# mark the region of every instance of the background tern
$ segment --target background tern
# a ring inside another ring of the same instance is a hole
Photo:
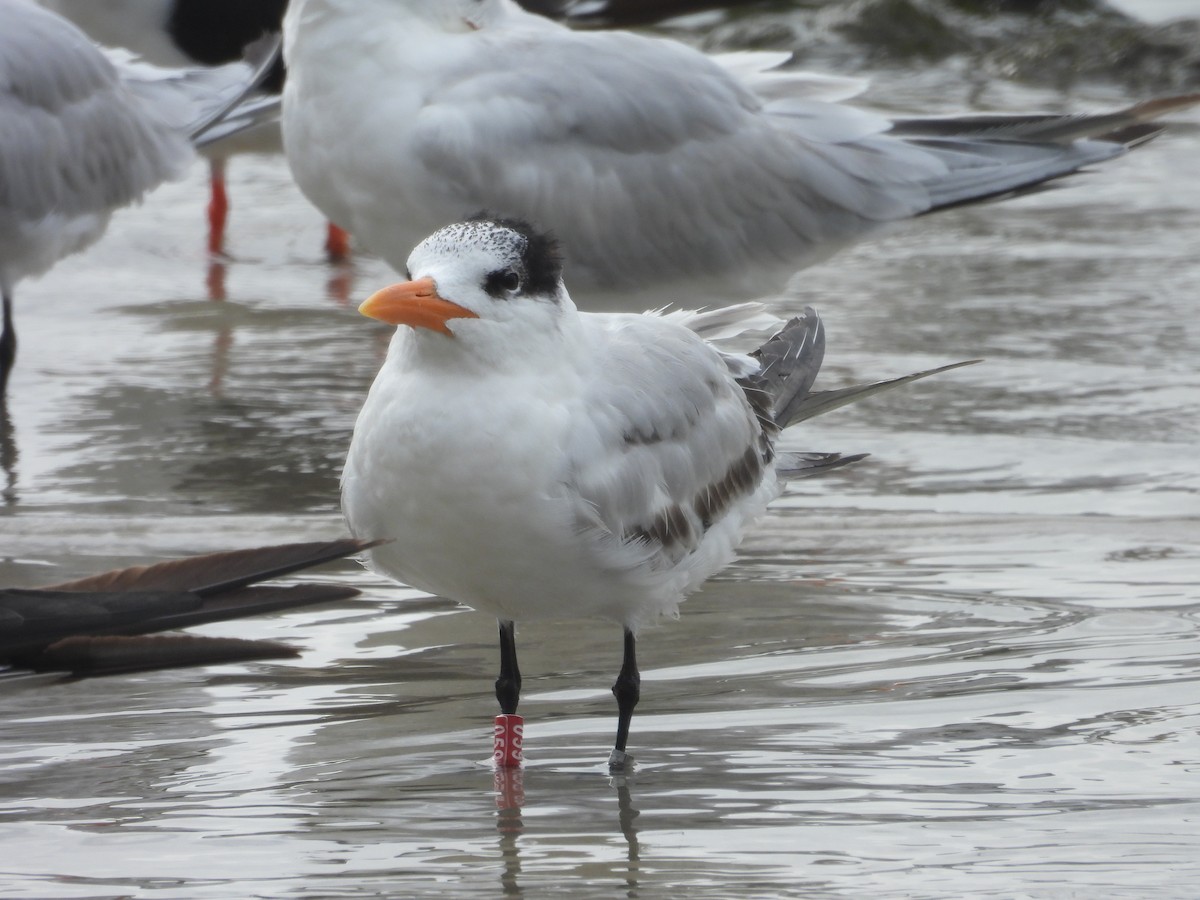
[[[3,332],[0,338],[0,394],[16,357],[16,337],[12,317],[12,296],[18,280],[43,273],[62,257],[83,249],[101,237],[114,210],[136,201],[161,182],[181,176],[194,157],[193,143],[229,133],[253,120],[220,129],[216,125],[259,82],[277,53],[277,39],[254,44],[245,61],[216,68],[166,70],[109,57],[73,24],[27,0],[0,0],[0,290],[3,294]]]
[[[578,32],[524,10],[511,0],[293,0],[283,22],[289,77],[283,97],[283,135],[289,163],[302,190],[323,212],[400,270],[410,247],[429,231],[480,211],[536,221],[560,238],[579,294],[642,292],[664,284],[707,297],[777,290],[794,271],[887,222],[1026,189],[1119,154],[1161,130],[1147,121],[1197,97],[1152,101],[1115,113],[1091,116],[986,116],[897,122],[835,102],[856,91],[847,81],[780,69],[788,53],[705,54],[675,41],[618,31]]]
[[[364,314],[400,326],[358,419],[343,474],[343,508],[353,534],[394,540],[367,551],[370,564],[383,574],[498,617],[502,665],[495,690],[504,716],[515,715],[521,689],[513,623],[518,620],[602,617],[624,628],[624,661],[613,689],[620,712],[611,765],[623,766],[631,715],[640,695],[634,638],[640,626],[676,612],[682,599],[732,560],[742,534],[779,492],[782,480],[815,474],[860,458],[836,454],[779,452],[774,444],[781,429],[847,403],[954,366],[864,386],[813,392],[824,351],[823,328],[814,311],[808,309],[750,355],[722,353],[695,331],[731,327],[752,305],[701,314],[580,313],[563,286],[558,245],[521,222],[480,219],[443,228],[418,245],[407,262],[413,280],[378,292],[360,307]]]
[[[278,33],[288,0],[39,0],[45,6],[74,21],[96,41],[107,46],[126,48],[152,64],[174,67],[223,64],[240,58],[243,46],[267,33]],[[274,119],[229,139],[207,145],[203,150],[210,167],[210,183],[208,251],[212,254],[223,254],[230,203],[225,174],[230,157],[240,153],[282,153],[278,120]],[[327,230],[325,249],[332,261],[344,259],[349,251],[347,233],[331,224]],[[284,73],[281,57],[261,83],[261,90],[277,95],[282,89]]]
[[[243,47],[264,34],[280,31],[288,0],[37,0],[43,6],[69,19],[101,45],[126,48],[151,64],[173,67],[222,64],[240,59]],[[203,151],[210,164],[210,183],[208,251],[213,254],[223,254],[230,203],[226,174],[229,158],[240,153],[282,153],[278,121],[269,121],[229,139],[207,145]],[[642,0],[636,3],[613,3],[600,0],[523,0],[522,6],[545,15],[603,25],[652,21],[685,11],[723,3],[692,0]],[[325,249],[331,261],[343,260],[349,255],[349,235],[331,222],[326,235]],[[279,94],[284,83],[284,69],[280,58],[260,85],[264,91]]]

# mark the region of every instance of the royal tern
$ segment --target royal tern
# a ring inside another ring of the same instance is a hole
[[[204,137],[263,76],[275,53],[275,42],[259,43],[245,61],[210,69],[166,70],[109,58],[73,24],[27,0],[0,0],[0,288],[3,294],[3,334],[0,338],[0,393],[4,387],[15,356],[16,338],[12,320],[12,293],[18,280],[46,272],[58,259],[85,248],[101,236],[114,209],[134,202],[163,181],[180,176],[194,157],[192,142]]]
[[[534,221],[554,232],[564,247],[577,293],[649,291],[664,285],[705,297],[779,289],[791,273],[885,223],[1030,187],[1116,155],[1161,129],[1145,120],[1198,97],[1149,102],[1118,113],[1093,116],[995,116],[892,122],[882,116],[830,101],[851,91],[846,82],[778,68],[787,53],[705,54],[675,41],[618,31],[578,32],[524,10],[511,0],[293,0],[283,22],[288,72],[281,113],[285,147],[296,181],[312,202],[399,270],[410,247],[432,230],[480,211]]]
[[[293,649],[273,642],[193,636],[141,637],[148,634],[352,597],[359,593],[356,589],[334,584],[262,585],[264,581],[360,552],[370,545],[367,541],[347,540],[292,544],[210,554],[109,572],[40,589],[0,589],[0,664],[25,669],[91,674],[297,655]]]
[[[503,715],[516,715],[520,684],[513,622],[528,619],[602,617],[624,627],[624,662],[613,690],[620,710],[612,765],[623,765],[630,719],[639,694],[634,638],[640,626],[674,612],[686,595],[731,561],[743,532],[779,492],[781,481],[822,472],[860,457],[779,452],[774,445],[780,429],[830,409],[949,367],[890,381],[832,391],[811,391],[824,352],[823,326],[810,309],[749,355],[721,352],[694,331],[736,321],[738,309],[688,315],[579,313],[561,281],[561,259],[555,242],[520,222],[479,219],[443,228],[418,245],[407,261],[412,281],[377,292],[360,307],[364,314],[399,326],[354,429],[342,482],[343,509],[353,534],[395,539],[368,551],[369,564],[388,577],[494,615],[500,622],[501,674],[495,689]]]

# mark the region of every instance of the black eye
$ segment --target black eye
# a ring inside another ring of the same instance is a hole
[[[519,272],[513,269],[504,269],[489,273],[484,286],[487,293],[492,296],[497,298],[517,292],[522,286],[522,280]]]

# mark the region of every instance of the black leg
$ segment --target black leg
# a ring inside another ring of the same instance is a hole
[[[624,634],[624,651],[623,664],[612,690],[618,704],[619,713],[617,734],[613,752],[610,756],[610,767],[621,768],[629,758],[625,754],[631,720],[634,709],[640,698],[640,677],[636,660],[636,640],[632,631],[626,627]]]
[[[3,330],[0,336],[0,394],[6,389],[9,373],[15,361],[17,342],[12,320],[12,303],[11,298],[7,291],[3,292]]]
[[[503,714],[510,715],[516,714],[521,686],[521,676],[518,665],[515,643],[515,626],[512,620],[501,620],[499,626],[501,667],[499,676],[495,683],[496,695]]]

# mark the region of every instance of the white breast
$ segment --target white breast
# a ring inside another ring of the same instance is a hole
[[[343,477],[343,507],[353,532],[393,538],[393,542],[371,552],[371,564],[382,573],[424,590],[446,595],[501,618],[562,617],[566,605],[586,616],[603,597],[583,597],[576,585],[584,571],[582,553],[577,552],[571,525],[572,508],[561,486],[561,451],[569,421],[561,398],[528,380],[498,377],[486,382],[394,372],[386,365],[371,391],[356,426]]]

